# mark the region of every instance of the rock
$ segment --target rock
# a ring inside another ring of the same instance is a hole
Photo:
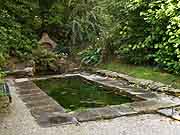
[[[34,76],[34,68],[32,67],[27,67],[23,69],[17,69],[10,71],[8,71],[4,72],[8,75],[11,75],[17,77],[18,78],[29,77]]]
[[[57,44],[58,43],[56,43],[51,39],[50,38],[47,32],[43,32],[42,35],[42,37],[40,41],[39,42],[40,45],[44,47],[43,48],[50,50],[52,50],[56,48]]]
[[[32,71],[34,71],[33,67],[28,67],[24,69],[25,73],[29,76],[34,76],[34,72]]]

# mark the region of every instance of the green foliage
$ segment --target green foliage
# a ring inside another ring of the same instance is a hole
[[[54,53],[40,47],[38,48],[32,52],[32,57],[29,58],[30,62],[31,60],[35,65],[36,71],[46,71],[50,70],[51,66],[54,66],[55,62],[57,61],[58,55],[54,54]]]
[[[110,47],[108,48],[114,48],[113,50],[117,52],[118,48],[122,56],[124,53],[128,59],[138,62],[138,60],[139,56],[141,60],[141,54],[140,56],[136,55],[134,55],[135,51],[131,51],[131,53],[128,52],[130,52],[128,46],[131,46],[137,44],[142,41],[143,41],[144,37],[146,34],[144,30],[145,27],[147,27],[147,25],[143,19],[140,15],[140,12],[145,9],[146,5],[145,3],[140,3],[142,4],[132,1],[128,0],[126,1],[120,0],[112,1],[110,3],[112,4],[107,5],[107,8],[110,15],[112,19],[111,27],[108,30],[108,34],[106,34],[106,39],[112,43],[106,42]]]
[[[150,29],[149,27],[148,31],[153,34],[150,35],[152,36],[148,38],[150,39],[144,39],[147,40],[153,44],[154,54],[152,54],[152,58],[153,57],[155,62],[159,64],[167,70],[171,72],[178,73],[176,74],[180,73],[180,64],[179,66],[180,58],[180,53],[179,49],[180,41],[179,43],[180,33],[180,18],[179,16],[180,2],[171,0],[167,1],[151,2],[148,6],[150,9],[142,14],[144,17],[147,23],[153,28]]]
[[[114,48],[119,47],[119,52],[118,50],[119,55],[124,56],[129,62],[137,64],[150,64],[157,65],[162,68],[170,72],[178,74],[180,73],[180,68],[179,61],[180,63],[179,35],[180,31],[179,29],[180,20],[179,16],[180,2],[172,0],[161,0],[157,1],[153,0],[129,0],[127,1],[120,0],[116,1],[111,1],[111,3],[107,5],[108,13],[112,18],[111,25],[114,26],[108,29],[108,35],[110,38],[111,44],[107,43]]]
[[[128,62],[139,64],[149,64],[158,66],[170,72],[178,74],[180,73],[180,24],[179,10],[180,8],[180,2],[173,0],[112,0],[101,0],[97,1],[93,0],[62,0],[64,1],[56,0],[0,0],[0,66],[4,65],[7,59],[12,56],[18,57],[24,59],[29,56],[32,56],[32,50],[37,47],[38,34],[46,30],[49,34],[59,45],[64,47],[76,45],[92,45],[96,46],[95,50],[91,47],[80,54],[84,63],[92,65],[98,63],[101,58],[102,50],[109,52],[108,55],[118,54],[126,58]],[[39,58],[48,61],[50,61],[46,59],[49,54],[43,55],[46,58]],[[47,62],[39,62],[43,64]]]
[[[66,45],[74,45],[81,44],[87,42],[91,42],[91,43],[96,40],[97,36],[101,30],[102,24],[101,26],[100,15],[100,10],[96,1],[92,0],[80,0],[82,1],[76,0],[69,0],[65,1],[61,1],[57,2],[54,4],[52,6],[49,10],[49,16],[47,20],[48,27],[50,28],[50,31],[56,31],[56,36],[61,37],[61,42],[65,42]]]
[[[46,68],[50,60],[47,57],[53,58],[44,52],[38,54],[42,54],[42,58],[33,52],[31,51],[35,48],[37,48],[37,35],[43,31],[47,31],[54,40],[59,44],[65,46],[69,45],[69,46],[77,44],[83,44],[87,42],[91,43],[96,41],[98,35],[101,31],[101,22],[100,20],[101,16],[100,9],[97,2],[93,0],[81,0],[83,1],[75,0],[60,1],[58,0],[2,0],[0,8],[1,13],[0,14],[0,58],[1,66],[5,64],[7,58],[12,57],[17,57],[23,60],[29,59],[29,55],[33,57],[39,65],[45,65]],[[40,59],[39,61],[34,57],[38,57]]]
[[[3,5],[4,6],[0,7],[0,66],[2,66],[6,63],[8,58],[11,57],[17,57],[22,58],[25,56],[30,54],[33,48],[37,46],[37,42],[35,39],[36,37],[32,29],[28,28],[32,25],[28,24],[28,20],[32,17],[27,13],[30,13],[31,9],[31,5],[27,5],[30,3],[26,3],[23,1],[17,1],[7,0],[9,1],[5,1],[2,3]],[[24,27],[27,26],[29,27]]]
[[[97,67],[99,68],[109,70],[122,73],[127,74],[134,77],[143,79],[152,80],[157,82],[161,82],[165,84],[170,85],[175,88],[180,88],[180,76],[167,73],[162,71],[157,68],[148,66],[143,66],[139,65],[129,64],[118,61],[113,61],[112,59],[112,61],[106,64],[102,64]]]
[[[78,54],[81,56],[82,62],[83,63],[86,65],[93,65],[97,64],[100,60],[101,56],[101,50],[102,52],[101,48],[97,48],[89,47],[89,48],[85,50]]]
[[[21,24],[22,27],[23,25],[23,29],[22,31],[28,35],[28,36],[33,34],[34,23],[37,23],[35,18],[38,14],[39,13],[38,8],[38,4],[37,0],[2,0],[2,7],[0,7],[0,9],[4,10],[4,11],[8,12],[9,16],[9,19],[13,21],[12,22],[8,21],[7,23],[14,24],[12,23],[17,23],[17,22]]]

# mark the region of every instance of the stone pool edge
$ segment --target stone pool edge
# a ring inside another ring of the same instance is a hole
[[[62,123],[57,120],[55,120],[56,122],[56,124],[54,124],[50,123],[47,119],[44,121],[44,125],[43,124],[42,125],[43,121],[39,120],[37,120],[40,125],[43,126],[45,125],[48,126],[52,126],[62,124],[76,124],[79,122],[84,122],[97,120],[106,119],[110,119],[125,116],[132,115],[150,113],[154,113],[159,111],[157,110],[168,108],[174,106],[174,107],[180,105],[180,102],[177,103],[169,101],[165,102],[159,101],[156,99],[158,97],[151,96],[150,98],[144,97],[145,100],[143,101],[136,102],[117,105],[108,106],[100,108],[95,108],[91,109],[91,108],[81,112],[77,112],[65,113],[64,111],[59,113],[59,114],[56,112],[48,114],[48,117],[55,119],[66,117],[70,118],[69,119],[68,122]],[[21,83],[36,80],[40,80],[54,78],[58,78],[72,76],[80,76],[86,79],[88,79],[87,78],[96,82],[102,84],[101,81],[104,79],[93,80],[93,77],[89,77],[91,76],[87,73],[78,73],[74,74],[58,75],[53,75],[44,77],[36,78],[26,78],[16,79],[15,82],[17,83]],[[133,92],[132,95],[138,95],[139,92]],[[36,118],[35,112],[32,113],[32,111],[31,111],[32,115]],[[109,87],[113,87],[114,89],[114,86],[110,84],[108,84]],[[53,100],[51,97],[47,96],[49,100]],[[58,103],[57,102],[57,107],[61,106]],[[40,89],[37,85],[36,87]],[[120,87],[117,87],[115,88],[119,88]],[[145,91],[143,92],[148,92],[146,91]],[[139,94],[144,94],[142,93],[141,93]],[[122,90],[124,89],[122,89],[120,88]]]
[[[149,89],[153,91],[162,92],[164,92],[168,94],[176,96],[180,96],[180,89],[176,89],[172,87],[169,85],[164,84],[160,82],[152,81],[153,80],[140,79],[133,77],[130,76],[125,74],[115,72],[107,70],[97,69],[93,71],[95,73],[100,75],[107,76],[112,78],[116,78],[123,79],[127,81],[132,84]]]

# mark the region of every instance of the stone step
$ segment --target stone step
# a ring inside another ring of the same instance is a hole
[[[22,81],[18,82],[15,81],[15,85],[19,87],[21,87],[23,84],[23,86],[26,85],[32,85],[34,83],[32,81],[26,80],[28,81],[24,81],[20,82]],[[15,79],[18,80],[20,79]]]
[[[16,88],[23,89],[32,89],[37,87],[34,83],[30,83],[26,84],[27,83],[22,83],[18,85],[16,83]]]
[[[45,94],[35,94],[37,95],[29,96],[22,98],[23,101],[27,103],[29,102],[42,100],[45,99],[47,99],[49,97]]]
[[[34,90],[23,91],[19,91],[18,93],[23,96],[24,95],[30,95],[39,93],[43,92],[39,89],[32,89]]]
[[[37,113],[38,114],[42,112],[59,112],[64,113],[65,112],[63,107],[59,106],[54,106],[56,105],[52,106],[54,105],[44,105],[46,106],[36,107],[31,109],[31,111]]]
[[[49,99],[44,99],[37,101],[33,101],[26,103],[26,106],[30,108],[33,108],[41,106],[50,105],[56,105],[55,102]]]
[[[39,89],[40,91],[41,89],[37,87],[28,88],[24,88],[24,89],[16,87],[16,91],[18,92],[22,92],[20,91],[24,92],[25,91],[35,90]]]
[[[51,113],[56,112],[65,113],[64,108],[63,108],[60,106],[45,105],[45,106],[36,107],[31,109],[31,114],[36,118],[40,118],[41,114],[45,112],[47,113]]]

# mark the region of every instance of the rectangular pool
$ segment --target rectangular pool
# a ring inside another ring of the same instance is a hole
[[[134,101],[131,97],[121,93],[117,92],[117,90],[111,88],[107,88],[98,84],[93,83],[83,78],[83,77],[76,76],[74,77],[68,77],[55,79],[51,79],[34,81],[37,86],[39,87],[55,100],[68,111],[74,111],[74,110],[90,108],[102,107],[110,105],[117,105]]]

